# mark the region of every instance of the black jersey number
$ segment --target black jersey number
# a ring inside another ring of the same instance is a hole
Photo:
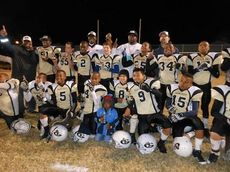
[[[105,62],[104,66],[108,69],[110,69],[111,65],[110,66],[110,62]]]
[[[60,92],[60,99],[61,101],[65,101],[66,99],[66,97],[65,92]]]
[[[42,56],[46,58],[48,58],[48,54],[49,56],[48,51],[41,51],[40,55],[41,53],[41,57]]]
[[[120,90],[119,93],[119,98],[124,98],[124,94],[125,94],[124,90]]]
[[[178,101],[177,102],[176,104],[176,95],[174,95],[172,100],[172,104],[176,106],[178,106],[182,108],[185,106],[185,102],[186,98],[184,97],[179,97]]]
[[[139,100],[142,102],[144,102],[146,99],[143,91],[139,91],[141,92],[138,92]]]
[[[85,98],[89,98],[89,90],[86,90],[85,93]]]
[[[163,62],[158,63],[160,64],[160,69],[161,71],[165,70],[165,67],[167,68],[170,70],[168,71],[173,71],[174,66],[173,63],[173,62],[168,63],[166,66],[165,65],[165,63]]]
[[[82,59],[80,63],[81,67],[86,67],[86,63],[85,59]]]
[[[61,58],[63,59],[60,60],[60,64],[63,65],[68,65],[68,60],[66,59]]]

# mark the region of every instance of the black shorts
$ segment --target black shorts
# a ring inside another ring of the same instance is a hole
[[[173,137],[180,137],[184,135],[184,129],[186,126],[190,126],[195,130],[204,130],[204,126],[200,118],[196,116],[194,117],[186,118],[175,123],[172,123],[172,133]]]
[[[87,77],[87,75],[85,76],[78,74],[78,89],[79,93],[82,93],[83,95],[84,91],[84,84],[89,78],[90,80],[90,78],[89,74]]]
[[[214,132],[220,135],[220,136],[224,136],[228,133],[230,133],[230,126],[227,122],[227,118],[223,117],[224,118],[214,118],[212,124],[211,130],[209,131]]]
[[[57,117],[60,116],[63,118],[65,118],[66,114],[66,111],[67,113],[68,109],[63,109],[51,104],[45,104],[39,107],[39,112],[42,114],[49,116]]]
[[[144,133],[149,133],[149,130],[151,126],[152,123],[153,125],[153,123],[158,125],[165,129],[166,128],[171,128],[171,125],[169,121],[166,116],[162,115],[164,114],[156,113],[158,114],[144,115],[138,115],[139,122],[138,125],[138,131],[139,135],[143,134]]]

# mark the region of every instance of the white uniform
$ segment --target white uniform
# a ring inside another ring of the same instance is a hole
[[[67,77],[70,77],[75,76],[75,72],[72,67],[73,59],[73,54],[71,54],[68,56],[66,56],[66,53],[61,53],[61,56],[59,57],[58,66],[61,70],[65,71]]]
[[[50,75],[54,74],[54,66],[46,61],[46,60],[51,59],[55,58],[54,57],[54,53],[53,55],[54,49],[54,48],[55,47],[51,46],[46,48],[42,47],[38,47],[37,49],[39,57],[38,72],[39,73],[45,73],[46,75]]]
[[[160,110],[158,107],[158,103],[155,97],[155,95],[149,92],[147,92],[144,90],[140,89],[140,87],[134,83],[133,83],[129,85],[129,96],[130,96],[134,99],[135,105],[137,112],[137,114],[142,115],[146,115],[155,114],[160,112]],[[147,84],[151,88],[159,89],[160,87],[160,81],[158,80],[154,80],[150,78],[146,80],[143,82]]]
[[[211,90],[212,98],[220,101],[224,103],[223,104],[220,110],[220,114],[222,114],[229,119],[230,119],[230,87],[226,85],[218,85],[217,87],[213,87]]]
[[[188,66],[193,66],[194,69],[197,68],[204,63],[207,63],[211,65],[211,66],[216,65],[217,65],[221,64],[222,57],[218,54],[214,52],[209,52],[208,54],[204,56],[198,53],[191,54],[187,62],[188,62]],[[194,83],[198,84],[199,85],[204,85],[209,83],[210,81],[211,83],[212,76],[210,72],[211,71],[205,70],[201,71],[200,71],[194,74],[193,79]]]
[[[95,51],[99,51],[103,49],[103,46],[98,44],[96,44],[93,46],[92,47],[89,43],[88,51],[90,52]]]
[[[60,108],[64,109],[68,109],[72,106],[73,100],[71,92],[72,93],[76,92],[76,95],[78,95],[77,84],[73,84],[75,83],[72,81],[68,81],[62,86],[61,86],[55,83],[51,85],[48,89],[49,96],[50,95],[55,97],[56,105]]]
[[[90,87],[86,85],[91,81],[89,80],[88,79],[85,83],[84,92],[84,96],[85,100],[83,112],[85,114],[90,114],[97,111],[101,106],[101,100],[106,94],[107,96],[107,89],[102,85],[98,85],[94,86],[94,90],[92,91],[88,88]]]
[[[11,79],[4,83],[0,83],[0,111],[5,115],[10,116],[14,116],[19,114],[19,104],[18,100],[19,88],[19,80],[15,79]],[[7,90],[5,86],[9,87],[7,88]]]
[[[129,60],[133,60],[134,54],[138,54],[136,53],[140,52],[141,48],[142,45],[138,43],[132,45],[128,43],[124,44],[123,44],[118,47],[116,51],[118,55],[119,54],[122,58],[123,55],[122,54],[124,51],[126,55],[132,59]],[[125,69],[129,71],[129,75],[131,79],[133,75],[133,73],[134,65],[127,67],[123,67],[123,69]]]
[[[172,105],[176,110],[175,114],[176,113],[183,113],[194,110],[192,108],[192,102],[199,102],[201,99],[203,93],[202,90],[195,86],[192,86],[188,89],[183,91],[179,89],[179,84],[172,84],[167,87],[167,96],[170,98],[172,98]]]
[[[178,81],[178,72],[175,66],[177,62],[183,65],[187,64],[186,63],[186,56],[185,56],[178,54],[174,54],[170,56],[160,55],[158,55],[157,60],[158,66],[159,64],[160,72],[160,82],[165,85],[172,84]]]

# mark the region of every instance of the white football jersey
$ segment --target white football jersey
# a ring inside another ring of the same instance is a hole
[[[194,53],[189,56],[187,63],[188,61],[188,66],[193,66],[194,69],[197,68],[204,63],[207,63],[211,65],[211,66],[216,65],[217,65],[221,64],[222,58],[218,53],[213,52],[209,52],[208,54],[204,56],[198,53]],[[212,76],[210,72],[211,71],[198,71],[200,72],[195,73],[193,77],[194,84],[195,83],[199,85],[204,85],[209,83],[210,81],[211,83]]]
[[[67,57],[66,53],[61,53],[61,56],[59,57],[58,66],[61,70],[65,71],[67,77],[70,77],[75,76],[75,71],[73,69],[73,54],[72,54],[68,56]]]
[[[192,108],[192,102],[197,102],[201,101],[201,96],[202,98],[203,92],[199,88],[195,86],[191,86],[190,88],[186,90],[182,90],[180,89],[178,84],[170,84],[167,88],[166,92],[168,97],[172,98],[172,106],[176,109],[176,113],[183,113],[194,110]]]
[[[103,49],[103,46],[98,44],[93,45],[95,46],[90,46],[90,45],[89,43],[88,50],[89,52],[94,51],[99,51]]]
[[[223,104],[221,108],[220,113],[229,119],[230,119],[230,87],[226,85],[218,85],[217,87],[213,87],[211,90],[211,92],[212,98],[220,101],[224,103]]]
[[[88,53],[84,55],[80,54],[80,52],[76,52],[75,55],[75,57],[73,61],[75,65],[77,65],[78,70],[78,74],[85,76],[89,76],[90,75],[92,70],[92,66],[91,64],[92,58],[90,53]]]
[[[10,88],[8,89],[6,89],[0,88],[0,111],[4,114],[8,116],[14,116],[19,114],[19,103],[18,99],[19,89],[19,80],[15,79],[11,79],[6,82],[7,83],[8,83]]]

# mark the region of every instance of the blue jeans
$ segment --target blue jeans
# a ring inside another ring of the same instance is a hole
[[[111,141],[111,136],[109,135],[96,134],[95,139],[97,141],[104,141],[108,143],[112,142]]]

